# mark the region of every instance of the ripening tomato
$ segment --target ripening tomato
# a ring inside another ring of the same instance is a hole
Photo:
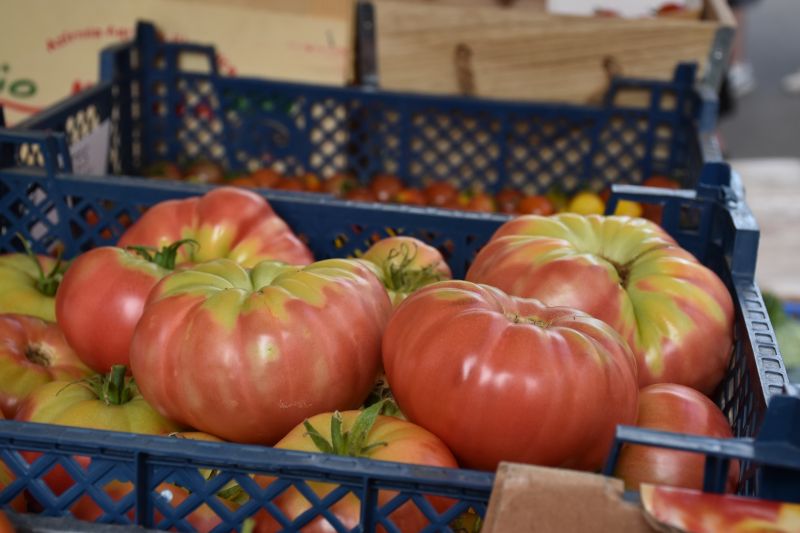
[[[635,421],[638,391],[635,359],[623,339],[610,326],[575,309],[547,306],[535,300],[511,297],[496,288],[462,281],[444,281],[421,288],[398,306],[391,318],[383,338],[383,361],[386,374],[400,409],[409,420],[433,432],[447,444],[463,466],[493,471],[501,460],[580,469],[599,469],[612,445],[616,424],[629,424]]]
[[[608,323],[624,337],[639,360],[639,386],[660,382],[681,383],[709,395],[723,378],[731,353],[733,338],[733,301],[723,282],[679,245],[660,227],[644,219],[614,216],[560,214],[549,217],[521,216],[503,225],[477,255],[466,276],[468,280],[495,286],[513,295],[540,299],[547,304],[574,307]]]
[[[262,262],[249,271],[230,260],[221,259],[168,275],[154,288],[136,330],[131,348],[131,367],[144,396],[166,416],[195,428],[235,442],[273,444],[297,423],[319,411],[357,408],[368,394],[380,367],[380,339],[392,305],[379,279],[360,260],[330,259],[299,268],[276,262]]]
[[[322,182],[320,178],[316,173],[308,172],[298,177],[299,181],[303,187],[303,190],[311,192],[318,192],[322,191]]]
[[[427,199],[428,205],[439,207],[444,207],[449,205],[458,198],[459,192],[457,188],[451,183],[443,181],[439,181],[428,184],[423,191]]]
[[[253,182],[256,187],[265,188],[272,188],[281,179],[281,175],[275,170],[267,168],[262,168],[254,171],[248,176]]]
[[[728,420],[718,407],[705,396],[694,389],[674,384],[655,384],[640,390],[638,416],[636,425],[642,428],[718,438],[732,438],[733,434]],[[622,478],[629,490],[638,490],[640,483],[647,483],[703,490],[705,455],[662,448],[626,444],[621,451],[614,475]],[[735,492],[738,482],[738,461],[732,461],[729,469],[726,488],[728,492]]]
[[[427,201],[423,193],[419,189],[413,188],[405,188],[396,195],[394,200],[399,203],[409,205],[426,206]]]
[[[382,239],[374,244],[363,254],[361,258],[377,266],[376,273],[384,284],[395,307],[410,294],[422,287],[438,281],[452,278],[451,270],[439,251],[435,248],[413,237],[401,236],[395,236]]]
[[[332,176],[323,182],[323,190],[328,193],[341,197],[351,190],[358,187],[358,182],[354,177],[348,174],[339,173]]]
[[[476,192],[468,196],[464,209],[471,211],[482,212],[495,212],[497,209],[494,200],[491,195],[484,192]]]
[[[199,245],[192,247],[183,247],[178,252],[177,263],[196,263],[223,257],[251,266],[262,260],[273,259],[295,264],[309,264],[313,259],[311,252],[272,209],[266,200],[254,192],[232,187],[218,187],[201,196],[178,200],[168,200],[153,206],[119,238],[118,246],[124,248],[132,245],[156,247],[163,247],[183,239],[194,239]]]
[[[158,179],[182,180],[183,174],[177,164],[167,161],[159,161],[147,166],[143,171],[142,176]]]
[[[51,322],[55,322],[55,295],[65,269],[60,260],[41,255],[36,255],[29,249],[27,254],[15,253],[0,255],[0,313],[15,313],[35,316]],[[25,246],[29,246],[26,241]]]
[[[394,417],[377,415],[381,405],[377,404],[368,410],[318,414],[296,427],[276,444],[275,448],[308,452],[323,452],[353,457],[368,457],[375,460],[454,468],[458,466],[451,452],[439,438],[419,426]],[[389,515],[392,522],[398,531],[407,532],[421,531],[429,522],[413,502],[406,502]],[[344,526],[347,531],[359,527],[361,502],[352,492],[330,506],[329,510]],[[294,520],[311,507],[307,499],[292,486],[272,501],[289,520]],[[283,528],[266,511],[260,511],[256,516],[256,533],[276,532]],[[319,516],[301,529],[305,533],[328,532],[334,527],[323,516]],[[320,500],[338,486],[331,483],[307,482]],[[393,491],[379,491],[377,506],[385,506],[397,493]],[[453,502],[443,498],[427,497],[440,513]],[[268,486],[275,478],[257,475],[256,480],[261,486]],[[376,531],[387,531],[380,526]],[[362,424],[355,424],[360,417]]]
[[[497,210],[502,213],[511,214],[516,212],[519,203],[523,196],[521,192],[512,188],[506,187],[495,195],[495,202],[497,206]]]
[[[395,176],[382,174],[374,177],[371,181],[369,187],[376,197],[379,202],[388,202],[393,201],[396,195],[405,187],[402,181]]]
[[[188,167],[184,173],[184,180],[189,182],[207,184],[218,184],[224,182],[224,171],[218,163],[212,161],[202,160],[193,163]]]
[[[305,190],[304,183],[297,177],[282,177],[271,187],[276,190],[295,191],[301,191]]]
[[[11,314],[1,314],[0,319],[0,412],[10,419],[16,415],[19,404],[38,386],[51,381],[73,381],[92,374],[91,370],[84,365],[68,344],[58,326],[54,323],[44,321],[37,317]]]
[[[546,196],[538,195],[531,195],[522,198],[517,205],[517,213],[522,214],[535,214],[545,216],[551,215],[556,211],[551,201]]]

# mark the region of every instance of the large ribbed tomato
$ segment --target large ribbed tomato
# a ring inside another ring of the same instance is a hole
[[[91,370],[84,365],[67,343],[61,331],[57,325],[32,316],[8,314],[1,314],[0,319],[0,412],[9,418],[14,418],[19,404],[38,386],[53,381],[73,381],[91,374]]]
[[[123,247],[134,245],[163,247],[183,239],[194,239],[199,245],[195,247],[183,247],[178,254],[178,263],[197,263],[218,258],[228,258],[249,267],[262,260],[272,259],[294,264],[309,264],[313,259],[311,252],[272,209],[268,202],[256,193],[233,187],[221,187],[212,190],[204,195],[180,200],[168,200],[153,206],[119,238],[118,246]]]
[[[389,416],[375,416],[381,405],[376,405],[366,411],[348,411],[340,413],[321,413],[297,426],[276,444],[276,448],[309,452],[325,452],[344,456],[367,457],[377,460],[452,468],[458,466],[451,452],[440,439],[428,431],[412,423]],[[329,512],[349,531],[359,526],[361,519],[361,500],[351,492],[329,507]],[[430,523],[413,502],[406,502],[389,515],[394,526],[404,533],[420,531]],[[309,501],[294,487],[290,487],[272,501],[289,520],[294,520],[311,508]],[[256,533],[272,533],[283,529],[271,515],[261,510],[256,516]],[[334,527],[324,516],[319,516],[301,528],[304,533],[325,533],[335,531]],[[338,487],[335,483],[308,482],[309,487],[321,499]],[[378,493],[377,505],[382,508],[398,493],[383,490]],[[454,502],[431,496],[428,500],[441,512]],[[261,486],[267,486],[274,478],[257,475],[256,480]],[[386,531],[382,526],[377,531]]]
[[[270,261],[260,263],[249,271],[231,260],[220,259],[169,275],[154,288],[134,335],[131,351],[131,368],[144,396],[165,415],[193,427],[231,441],[272,444],[302,420],[320,412],[358,407],[367,395],[379,370],[381,336],[392,305],[378,278],[361,261],[336,259],[317,262],[303,268]]]
[[[657,225],[643,219],[562,214],[550,217],[532,216],[519,217],[503,225],[477,256],[467,275],[468,280],[495,286],[513,295],[538,299],[548,304],[575,307],[608,323],[626,339],[638,359],[640,386],[661,382],[681,383],[710,395],[722,379],[731,354],[733,335],[733,304],[730,294],[720,279],[685,250]]]
[[[56,312],[57,320],[69,344],[84,362],[97,372],[107,373],[114,364],[129,365],[129,351],[134,329],[140,317],[150,291],[157,283],[175,267],[176,254],[181,246],[193,245],[179,241],[159,251],[141,249],[137,252],[115,247],[102,247],[93,249],[79,256],[64,276],[56,294]]]
[[[636,361],[622,338],[610,326],[575,309],[548,307],[534,300],[511,297],[496,288],[462,281],[448,281],[429,285],[413,294],[397,308],[389,322],[383,340],[383,360],[386,374],[400,408],[409,420],[429,429],[446,443],[464,466],[492,470],[502,460],[584,469],[600,468],[612,443],[616,424],[631,424],[636,418],[637,387]]]
[[[16,253],[0,255],[0,313],[15,313],[35,316],[51,322],[55,322],[55,308],[54,297],[63,272],[63,265],[59,260],[45,256],[35,255],[30,251],[26,254]]]

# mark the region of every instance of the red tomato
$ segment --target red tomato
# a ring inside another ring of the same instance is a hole
[[[15,313],[35,316],[51,322],[55,321],[55,295],[65,268],[59,260],[40,255],[34,255],[30,249],[27,254],[15,253],[0,255],[0,313]]]
[[[228,185],[237,187],[254,188],[260,187],[251,176],[241,176],[236,178],[230,179],[227,183]]]
[[[358,187],[358,182],[354,177],[348,174],[343,174],[336,174],[327,179],[323,183],[323,187],[324,191],[342,197],[351,190]]]
[[[318,262],[303,268],[275,262],[262,262],[249,271],[232,261],[220,259],[166,277],[153,289],[135,333],[130,353],[132,369],[143,395],[164,414],[191,427],[237,442],[273,444],[300,421],[320,411],[356,408],[369,393],[380,366],[380,339],[392,305],[379,279],[361,261],[338,259]]]
[[[495,212],[497,209],[493,198],[489,194],[482,192],[476,192],[468,198],[465,208],[470,211],[485,212]]]
[[[162,247],[182,239],[192,238],[198,242],[198,246],[179,249],[177,263],[200,262],[222,257],[230,258],[247,266],[251,266],[264,259],[274,259],[296,264],[307,264],[313,260],[311,252],[272,209],[264,198],[253,192],[231,187],[219,187],[200,197],[165,201],[153,206],[130,228],[120,238],[118,245],[123,248],[132,245]]]
[[[319,177],[320,176],[310,172],[308,172],[298,177],[298,179],[303,187],[303,190],[311,192],[318,192],[322,191],[322,182]]]
[[[539,299],[550,305],[560,305],[577,308],[609,324],[623,336],[638,358],[640,386],[661,382],[680,383],[710,394],[724,376],[731,353],[733,338],[733,302],[724,284],[713,272],[701,264],[658,226],[644,219],[615,216],[561,214],[548,217],[530,215],[519,217],[503,225],[477,255],[466,276],[470,281],[492,285],[514,295]]]
[[[449,182],[440,181],[431,183],[423,190],[429,205],[440,207],[450,207],[454,201],[458,198],[458,189]]]
[[[224,182],[224,171],[218,163],[210,161],[197,161],[189,166],[184,173],[184,177],[185,181],[206,184],[218,184]]]
[[[642,504],[648,514],[659,522],[667,526],[669,531],[690,531],[694,533],[715,533],[722,532],[741,533],[758,531],[763,532],[800,532],[800,504],[762,500],[749,497],[705,493],[693,490],[642,484],[641,489]]]
[[[158,281],[174,269],[178,248],[193,245],[179,241],[154,254],[146,249],[136,252],[114,247],[95,248],[78,257],[64,276],[56,297],[56,314],[58,322],[69,344],[83,361],[97,372],[107,373],[114,364],[128,365],[131,339],[149,293]]]
[[[413,237],[401,236],[396,236],[383,239],[375,243],[364,253],[361,258],[377,266],[376,273],[384,284],[395,307],[409,295],[423,286],[439,281],[452,278],[451,270],[439,251],[435,248]]]
[[[0,510],[0,533],[15,533],[16,529],[9,519],[4,511]]]
[[[179,426],[160,415],[146,402],[130,379],[125,377],[126,368],[118,365],[106,376],[96,375],[82,383],[71,381],[53,381],[43,385],[32,391],[20,406],[15,420],[94,429],[161,435],[177,431]],[[42,478],[56,495],[60,495],[74,484],[74,480],[60,464]],[[30,463],[39,457],[38,453],[26,452],[22,454]],[[90,462],[90,458],[82,456],[74,459],[85,468]]]
[[[495,201],[498,211],[508,214],[511,214],[516,212],[518,204],[523,196],[522,193],[514,189],[506,187],[495,195]]]
[[[179,166],[174,163],[167,161],[159,161],[148,166],[143,170],[143,175],[150,178],[163,179],[180,180],[183,178],[183,174],[180,169]]]
[[[649,187],[671,189],[680,189],[680,184],[674,180],[663,176],[652,176],[644,181],[643,185]],[[643,204],[643,211],[642,216],[656,223],[660,223],[662,218],[663,211],[663,207],[659,205],[647,204]]]
[[[370,189],[362,187],[357,187],[350,190],[344,194],[345,199],[357,201],[376,202],[377,198],[376,196]]]
[[[517,213],[522,214],[533,214],[545,216],[551,215],[556,211],[551,201],[546,196],[536,195],[526,196],[520,200],[517,206]]]
[[[276,448],[309,452],[321,452],[309,433],[309,427],[330,445],[324,451],[341,455],[368,457],[377,460],[452,468],[458,466],[452,454],[439,438],[422,428],[406,421],[387,416],[378,416],[370,427],[360,449],[352,444],[355,440],[354,425],[359,416],[367,412],[349,411],[339,413],[342,438],[337,447],[332,438],[332,424],[335,413],[320,414],[297,426],[275,445]],[[389,516],[398,531],[409,532],[422,530],[429,522],[413,502],[406,502]],[[353,494],[349,494],[329,507],[329,511],[341,522],[348,531],[359,526],[361,517],[360,513],[361,501]],[[292,486],[272,501],[292,521],[310,508],[309,502]],[[282,529],[272,516],[261,510],[256,516],[256,533],[276,532]],[[319,516],[301,529],[306,533],[326,532],[333,531],[332,526],[323,516]],[[319,498],[323,498],[338,486],[330,483],[310,482],[308,484]],[[377,506],[385,505],[398,494],[393,491],[379,491]],[[429,498],[440,513],[453,502],[442,498]],[[262,486],[268,486],[275,478],[257,476],[256,481]],[[380,526],[377,531],[387,531]]]
[[[271,188],[275,186],[281,178],[281,176],[276,170],[265,168],[261,168],[251,173],[248,177],[252,180],[256,187],[265,188]]]
[[[733,434],[728,420],[715,404],[702,394],[690,388],[674,384],[655,384],[640,390],[638,419],[636,425],[643,428],[719,438],[732,438]],[[614,474],[624,480],[628,489],[638,490],[640,483],[647,483],[697,489],[702,491],[703,483],[705,455],[637,445],[624,445]],[[729,492],[734,492],[738,484],[738,461],[731,461],[726,487]]]
[[[395,197],[395,201],[402,204],[422,206],[427,205],[427,201],[423,193],[419,189],[413,188],[407,188],[400,191]]]
[[[627,345],[608,325],[577,310],[544,306],[538,301],[511,297],[492,287],[461,281],[447,281],[429,285],[414,293],[394,311],[383,338],[383,359],[385,371],[398,405],[407,418],[436,434],[449,446],[463,466],[493,471],[501,460],[580,469],[600,468],[611,446],[617,424],[630,424],[635,420],[638,388],[635,361]]]
[[[304,184],[299,178],[293,177],[283,177],[274,184],[271,188],[278,190],[297,191],[301,191],[305,190]]]
[[[74,381],[91,374],[91,370],[84,365],[67,343],[61,331],[56,324],[46,322],[36,317],[20,315],[6,314],[0,316],[0,412],[9,418],[14,418],[19,404],[38,386],[53,380]]]
[[[387,175],[377,175],[372,180],[369,187],[370,189],[375,195],[378,201],[383,202],[393,201],[396,195],[405,187],[402,181],[395,176]]]

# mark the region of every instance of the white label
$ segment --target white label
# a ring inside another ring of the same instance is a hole
[[[694,8],[699,3],[693,0],[547,0],[547,8],[549,12],[558,14],[591,16],[600,11],[612,11],[619,16],[627,18],[636,18],[653,16],[659,8],[667,4],[675,4],[682,5],[688,8]]]
[[[75,174],[96,176],[105,175],[107,172],[108,158],[111,130],[111,125],[110,120],[106,120],[100,124],[89,134],[70,146],[70,153],[72,160],[73,171]]]

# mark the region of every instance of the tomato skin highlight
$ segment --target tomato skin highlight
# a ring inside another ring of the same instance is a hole
[[[32,316],[8,314],[1,314],[0,319],[0,413],[9,418],[14,418],[21,402],[37,387],[51,381],[70,381],[77,380],[92,373],[67,343],[62,332],[55,323],[47,322]]]
[[[724,283],[709,269],[676,243],[662,228],[644,219],[618,216],[561,214],[548,217],[531,215],[518,217],[501,226],[476,257],[466,276],[466,280],[493,285],[513,295],[538,299],[546,303],[579,309],[609,324],[624,337],[638,358],[640,387],[661,382],[684,384],[710,395],[725,375],[733,344],[733,301]]]
[[[596,469],[602,465],[610,449],[617,424],[631,424],[635,420],[638,389],[635,360],[626,343],[608,325],[575,309],[548,307],[535,300],[511,297],[496,288],[462,281],[444,281],[424,287],[405,300],[394,312],[383,337],[383,364],[399,407],[409,420],[431,431],[446,443],[463,466],[493,471],[501,460],[580,469]]]
[[[378,277],[359,260],[324,260],[302,268],[266,260],[248,271],[231,260],[219,259],[167,276],[154,288],[134,335],[131,351],[131,368],[144,396],[163,414],[184,424],[234,442],[274,444],[296,424],[319,411],[356,408],[367,397],[380,368],[380,339],[392,305]]]
[[[176,200],[168,200],[155,205],[145,212],[120,238],[118,246],[123,248],[132,245],[163,247],[183,239],[195,239],[198,246],[180,248],[178,255],[177,264],[198,263],[219,258],[228,258],[247,266],[252,266],[262,260],[273,259],[295,264],[308,264],[314,260],[310,251],[275,212],[266,200],[255,192],[240,188],[227,186],[215,188],[202,196]]]

